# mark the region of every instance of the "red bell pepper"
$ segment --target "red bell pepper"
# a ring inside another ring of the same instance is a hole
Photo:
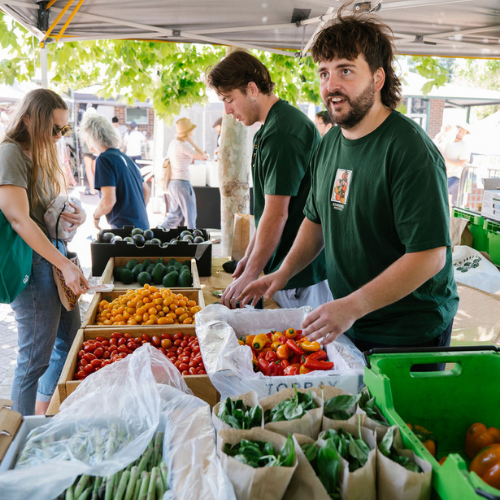
[[[298,354],[292,354],[294,355],[290,358],[289,359],[290,364],[294,364],[299,363],[300,365],[303,356],[302,356]]]
[[[269,362],[270,363],[274,363],[278,358],[277,354],[273,351],[270,351],[265,353],[265,360]]]
[[[285,345],[288,339],[287,338],[285,335],[282,335],[279,339],[280,344]]]
[[[302,355],[305,353],[304,352],[296,343],[293,339],[289,339],[286,341],[286,345],[288,346],[290,350],[296,354]]]
[[[269,363],[269,366],[266,375],[269,376],[278,376],[279,374],[279,365],[276,363]]]
[[[266,335],[271,341],[272,339],[273,332],[268,332],[270,333],[266,333]]]
[[[290,366],[290,362],[286,359],[284,359],[280,361],[280,366],[284,369],[289,366]]]
[[[264,375],[268,375],[268,372],[270,364],[265,359],[261,358],[259,358],[258,361],[258,365],[260,370]]]
[[[313,352],[307,357],[310,358],[312,360],[323,361],[328,359],[327,357],[327,353],[323,350],[319,350],[315,352]]]
[[[299,375],[299,370],[297,367],[293,366],[290,366],[284,369],[284,375],[288,376],[292,376]]]
[[[304,364],[304,367],[312,371],[317,370],[330,370],[333,368],[334,364],[333,362],[328,362],[312,358],[312,354],[306,360]]]

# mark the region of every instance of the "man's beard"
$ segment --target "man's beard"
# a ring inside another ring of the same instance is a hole
[[[356,99],[352,100],[345,95],[338,92],[332,92],[327,95],[327,101],[326,106],[329,114],[333,122],[345,129],[351,129],[360,123],[368,113],[374,104],[375,97],[374,82],[372,81],[362,92]],[[351,108],[347,114],[343,115],[337,112],[337,117],[331,110],[331,104],[328,100],[328,99],[335,97],[340,97],[344,98]]]

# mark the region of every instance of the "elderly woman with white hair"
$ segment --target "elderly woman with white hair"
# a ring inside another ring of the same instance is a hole
[[[118,149],[121,142],[118,132],[106,118],[94,111],[86,111],[80,126],[80,133],[83,139],[98,156],[96,160],[95,186],[101,193],[101,199],[94,213],[94,224],[100,230],[100,218],[105,215],[109,224],[113,228],[120,228],[127,224],[144,229],[150,228],[146,208],[150,192],[149,187],[143,181],[139,168],[129,157]]]

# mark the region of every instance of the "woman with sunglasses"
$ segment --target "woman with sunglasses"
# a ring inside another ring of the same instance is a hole
[[[62,98],[50,90],[38,89],[30,92],[23,98],[12,115],[0,148],[0,208],[12,227],[33,250],[32,272],[29,283],[11,304],[18,326],[18,354],[12,389],[13,408],[24,415],[45,413],[55,388],[71,345],[81,322],[78,307],[68,313],[62,306],[53,276],[52,265],[60,269],[68,286],[77,294],[85,293],[89,285],[79,268],[66,258],[66,250],[62,241],[50,240],[44,220],[44,215],[51,201],[58,195],[66,190],[64,174],[58,162],[56,142],[71,130],[68,124],[68,107]],[[74,213],[64,213],[60,216],[73,224],[75,231],[86,219],[85,213],[73,205]]]

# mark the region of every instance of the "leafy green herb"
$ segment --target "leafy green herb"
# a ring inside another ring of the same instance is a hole
[[[394,436],[397,426],[393,426],[389,428],[384,437],[379,445],[379,449],[382,454],[387,457],[391,460],[399,464],[405,468],[410,471],[419,473],[421,470],[419,466],[414,462],[410,460],[410,458],[399,455],[394,448]]]
[[[302,418],[306,413],[309,410],[317,408],[317,406],[313,399],[313,396],[310,390],[305,393],[298,392],[296,387],[294,385],[295,393],[293,397],[284,400],[279,403],[273,408],[265,412],[265,423],[281,421],[289,421]]]
[[[332,398],[325,402],[324,409],[324,416],[331,419],[336,420],[347,420],[351,417],[354,412],[355,405],[357,404],[361,396],[360,394],[352,396],[350,395],[340,395]]]
[[[277,467],[281,466],[286,467],[292,467],[295,461],[295,449],[292,436],[289,435],[281,451],[277,455],[272,444],[268,442],[243,440],[239,443],[233,445],[226,443],[223,451],[228,455],[245,464],[255,468],[276,466]]]
[[[369,392],[367,388],[364,388],[360,395],[359,406],[362,410],[364,410],[368,417],[374,421],[380,424],[385,426],[389,426],[388,422],[385,419],[381,414],[379,409],[375,406],[375,397],[371,397]]]
[[[301,447],[307,459],[310,463],[331,498],[335,500],[340,500],[340,458],[335,445],[332,439],[327,439],[320,448],[317,441],[312,444],[305,444]]]
[[[261,426],[262,418],[262,410],[260,406],[248,407],[240,400],[233,401],[229,397],[220,404],[217,416],[218,418],[235,429],[248,429]]]
[[[321,434],[321,439],[331,439],[339,453],[349,464],[349,471],[353,472],[362,467],[366,464],[370,450],[370,449],[366,442],[360,437],[359,439],[355,439],[353,435],[344,429],[331,429]]]

